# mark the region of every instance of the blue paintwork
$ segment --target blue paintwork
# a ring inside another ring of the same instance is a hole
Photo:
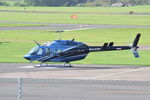
[[[39,46],[34,47],[29,53],[24,56],[24,58],[30,61],[39,61],[43,63],[44,62],[64,62],[69,63],[69,62],[83,59],[87,56],[89,52],[105,51],[120,50],[127,50],[131,49],[135,57],[139,57],[137,50],[139,47],[137,45],[140,38],[141,34],[137,34],[137,35],[134,40],[132,46],[113,46],[114,42],[106,43],[105,42],[103,46],[89,46],[81,42],[74,41],[74,39],[72,40],[55,40],[51,42],[47,42],[42,45],[38,44],[35,40],[35,43]]]
[[[73,48],[76,48],[81,45],[85,45],[84,43],[80,42],[73,41],[69,40],[55,40],[51,42],[47,42],[40,46],[37,46],[32,49],[29,53],[24,56],[24,58],[26,58],[28,60],[33,61],[48,62],[68,62],[84,59],[87,55],[89,53],[75,55],[67,56],[69,55],[64,55],[60,56],[59,53],[64,52],[66,52]]]

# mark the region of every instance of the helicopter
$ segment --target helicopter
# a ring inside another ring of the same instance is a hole
[[[37,61],[41,62],[40,65],[41,67],[43,63],[46,63],[47,66],[47,62],[64,62],[64,66],[69,65],[67,66],[72,67],[71,63],[69,62],[85,59],[87,55],[91,52],[107,51],[124,50],[131,50],[134,56],[134,57],[138,58],[140,57],[137,50],[139,48],[138,45],[139,40],[142,34],[138,33],[135,38],[131,46],[114,46],[114,42],[106,43],[105,43],[101,46],[90,46],[82,42],[76,41],[74,40],[76,39],[68,40],[55,40],[51,42],[47,42],[41,45],[36,41],[34,39],[34,41],[37,45],[32,49],[25,55],[24,56],[25,59],[31,61]],[[55,31],[58,32],[64,32],[62,31]]]

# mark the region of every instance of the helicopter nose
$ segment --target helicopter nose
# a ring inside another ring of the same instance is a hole
[[[28,60],[31,60],[31,56],[27,55],[25,55],[24,58]]]

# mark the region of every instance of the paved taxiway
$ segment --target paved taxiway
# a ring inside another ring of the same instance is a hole
[[[148,66],[137,66],[119,65],[74,65],[74,67],[64,67],[63,64],[57,65],[56,64],[52,65],[48,65],[48,67],[47,67],[43,65],[43,67],[34,67],[35,64],[29,63],[0,63],[0,78],[16,78],[20,77],[27,78],[41,78],[60,79],[74,79],[93,80],[118,80],[143,81],[150,81],[150,67]]]
[[[116,65],[79,65],[75,64],[74,67],[63,67],[63,65],[59,64],[50,65],[47,67],[43,65],[43,67],[32,67],[36,64],[30,63],[0,63],[0,91],[4,91],[0,93],[0,100],[16,100],[17,96],[17,78],[23,78],[23,88],[22,86],[23,92],[22,99],[29,100],[42,100],[92,100],[90,99],[97,100],[149,100],[150,96],[150,67],[148,66],[138,66]]]
[[[90,29],[105,29],[120,28],[150,28],[150,26],[146,26],[134,25],[104,25],[88,24],[56,24],[44,23],[24,22],[7,21],[0,21],[0,23],[22,23],[35,24],[39,25],[44,24],[43,26],[24,26],[8,27],[0,27],[0,30],[54,30],[63,29],[65,31],[79,30]]]
[[[22,95],[22,99],[20,100],[149,100],[150,96],[150,82],[124,81],[120,81],[100,80],[75,80],[57,79],[25,79],[23,80]],[[0,79],[0,91],[4,91],[2,92],[0,92],[0,100],[17,100],[17,79]]]

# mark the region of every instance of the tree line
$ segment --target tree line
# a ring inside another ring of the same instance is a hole
[[[110,6],[115,3],[122,3],[134,5],[145,5],[150,4],[150,0],[16,0],[17,1],[12,5],[15,6],[83,6],[88,7],[103,6]],[[0,3],[0,5],[8,6],[10,5],[9,2],[10,0],[6,1],[8,0],[1,0]],[[16,1],[14,0],[12,0],[12,1]]]

